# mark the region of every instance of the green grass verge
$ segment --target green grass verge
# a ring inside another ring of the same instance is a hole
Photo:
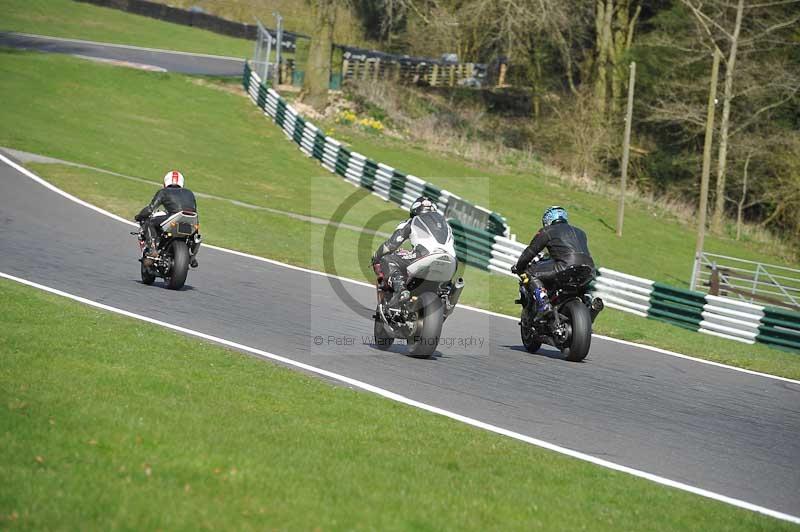
[[[790,524],[601,468],[344,387],[338,387],[256,359],[127,318],[100,311],[0,279],[0,297],[5,303],[0,318],[0,435],[0,526],[51,529],[300,529],[463,530],[508,529],[578,530],[790,530]]]
[[[12,31],[103,42],[245,58],[253,53],[253,43],[244,39],[234,38],[195,28],[173,24],[142,16],[129,14],[115,9],[100,7],[71,0],[0,0],[0,31]]]

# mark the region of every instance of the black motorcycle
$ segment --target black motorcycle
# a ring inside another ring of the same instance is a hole
[[[590,284],[594,277],[594,268],[586,265],[570,267],[556,274],[553,286],[546,286],[553,309],[552,314],[536,319],[536,302],[529,288],[530,280],[527,273],[520,274],[520,298],[514,302],[522,306],[521,319],[519,323],[521,330],[521,338],[527,351],[531,353],[536,353],[544,342],[561,350],[569,361],[580,362],[587,356],[590,348],[593,322],[604,306],[602,299],[591,297],[587,292]],[[543,259],[540,254],[534,261]]]
[[[182,288],[185,283],[190,265],[197,266],[196,257],[202,240],[199,232],[199,226],[197,213],[189,211],[182,211],[173,214],[166,218],[160,225],[161,231],[156,241],[158,255],[157,259],[150,259],[144,255],[146,244],[145,222],[140,222],[140,230],[130,234],[138,236],[141,255],[139,259],[141,266],[141,281],[147,285],[152,285],[157,277],[163,278],[167,288],[175,290]]]

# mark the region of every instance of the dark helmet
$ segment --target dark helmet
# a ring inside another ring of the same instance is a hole
[[[568,216],[567,211],[563,208],[559,206],[550,206],[544,213],[542,217],[542,224],[544,228],[555,223],[560,223],[568,221]]]
[[[419,196],[411,205],[409,211],[409,216],[412,217],[428,212],[437,212],[438,210],[437,206],[431,199],[426,196]]]

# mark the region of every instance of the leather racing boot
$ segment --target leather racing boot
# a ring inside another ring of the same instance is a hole
[[[548,317],[553,312],[553,308],[550,302],[546,289],[542,286],[536,286],[534,289],[534,295],[537,307],[536,318],[534,319],[540,319]]]
[[[405,290],[405,280],[402,275],[393,275],[390,279],[390,286],[392,287],[393,293],[388,303],[389,308],[397,308],[400,302],[408,300],[410,298],[410,294],[408,290]]]

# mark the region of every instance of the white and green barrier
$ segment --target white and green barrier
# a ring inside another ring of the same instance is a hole
[[[674,287],[600,267],[598,276],[593,286],[593,293],[603,299],[609,307],[666,322],[706,334],[750,344],[757,342],[784,349],[800,352],[800,313],[774,307],[763,306],[729,298],[721,297]]]
[[[527,245],[508,238],[509,229],[503,216],[468,202],[417,177],[403,173],[387,165],[376,162],[359,153],[349,150],[298,114],[276,91],[263,85],[257,74],[245,64],[243,84],[251,99],[274,121],[305,155],[318,160],[324,168],[356,186],[365,188],[384,200],[408,208],[414,199],[424,194],[433,199],[446,214],[453,229],[458,259],[477,268],[507,275]],[[602,298],[608,307],[677,325],[690,330],[750,344],[757,342],[784,349],[800,352],[800,313],[772,307],[767,307],[675,287],[601,267],[592,288],[593,294]]]
[[[384,164],[376,162],[359,153],[347,149],[337,140],[325,135],[320,129],[300,116],[276,91],[265,86],[258,75],[245,63],[242,83],[253,102],[295,142],[303,153],[320,161],[325,169],[342,177],[354,185],[365,188],[386,201],[391,201],[405,208],[409,207],[414,199],[424,194],[436,202],[449,218],[455,218],[490,235],[507,235],[509,230],[504,218],[499,214],[471,203],[456,195],[412,175],[406,174]]]

